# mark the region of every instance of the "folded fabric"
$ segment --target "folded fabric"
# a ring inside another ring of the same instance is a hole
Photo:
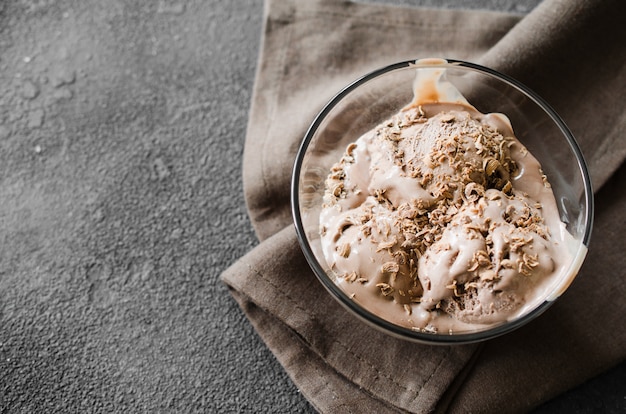
[[[623,319],[626,282],[614,271],[626,265],[620,251],[625,231],[623,214],[626,196],[620,192],[626,146],[622,136],[626,122],[621,105],[626,79],[625,31],[619,20],[624,14],[624,3],[617,0],[590,1],[546,1],[527,16],[480,11],[419,9],[325,0],[310,1],[285,0],[266,2],[264,33],[246,140],[243,175],[248,211],[261,244],[225,271],[222,278],[258,332],[310,403],[321,412],[454,412],[525,411],[623,360],[626,354],[626,336]],[[319,110],[341,87],[369,71],[396,61],[435,56],[477,61],[520,79],[551,103],[574,131],[588,160],[597,194],[596,222],[589,256],[578,278],[563,298],[539,319],[509,335],[478,345],[442,347],[425,346],[386,336],[347,313],[321,286],[304,260],[295,236],[289,206],[289,185],[295,154],[307,127]],[[607,297],[617,298],[606,307]]]

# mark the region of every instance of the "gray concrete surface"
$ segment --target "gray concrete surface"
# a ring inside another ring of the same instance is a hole
[[[105,0],[4,0],[0,8],[0,413],[76,412],[313,412],[255,333],[218,278],[221,271],[257,244],[245,211],[240,170],[246,124],[261,31],[262,4],[261,0],[159,1]],[[536,412],[625,412],[626,366],[622,366],[544,405]],[[540,0],[396,1],[386,3],[475,8],[528,12]]]

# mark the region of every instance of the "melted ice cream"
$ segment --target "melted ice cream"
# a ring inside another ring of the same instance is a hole
[[[570,261],[565,239],[569,236],[560,220],[553,193],[539,163],[515,137],[508,119],[500,114],[480,114],[445,78],[444,69],[418,70],[413,102],[347,147],[345,154],[333,167],[326,181],[326,191],[320,219],[322,246],[327,262],[337,277],[336,281],[353,299],[372,312],[399,325],[430,332],[456,332],[478,329],[510,320],[545,298],[541,295],[565,271]]]

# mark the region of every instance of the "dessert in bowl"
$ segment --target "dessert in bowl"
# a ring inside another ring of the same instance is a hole
[[[501,335],[525,324],[547,309],[569,286],[584,261],[591,232],[593,202],[590,181],[585,162],[571,132],[547,103],[519,82],[487,68],[467,62],[436,58],[396,63],[362,77],[339,92],[313,121],[298,152],[292,179],[292,209],[298,238],[308,262],[323,286],[351,312],[388,333],[416,341],[445,344],[474,342]]]

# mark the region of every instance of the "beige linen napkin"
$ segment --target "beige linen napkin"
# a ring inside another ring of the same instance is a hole
[[[620,20],[626,15],[622,0],[574,1],[546,1],[526,17],[481,11],[415,9],[338,1],[267,0],[264,33],[245,147],[243,177],[249,214],[261,243],[221,275],[255,328],[308,400],[321,412],[455,412],[524,411],[625,359],[626,333],[621,316],[626,312],[624,270],[626,263],[622,254],[625,198],[622,182],[626,178],[623,167],[616,173],[626,154],[622,98],[626,84],[625,32]],[[352,317],[329,296],[310,270],[298,247],[289,209],[290,174],[299,143],[318,110],[343,86],[366,72],[399,60],[438,56],[477,61],[516,77],[547,98],[572,128],[588,160],[597,192],[596,220],[590,253],[579,277],[562,299],[539,319],[513,333],[480,345],[430,347],[388,337]]]

